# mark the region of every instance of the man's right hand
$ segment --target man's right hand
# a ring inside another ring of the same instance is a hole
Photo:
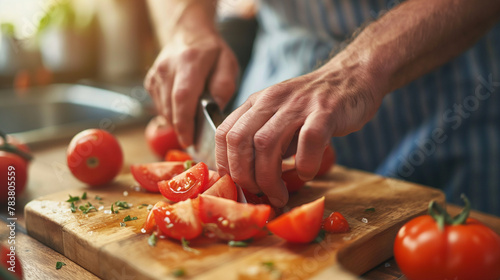
[[[201,10],[199,6],[185,7],[176,23],[163,39],[163,48],[150,69],[145,79],[144,85],[151,95],[159,114],[163,115],[173,126],[179,138],[180,144],[186,147],[192,144],[194,129],[194,121],[198,100],[204,90],[207,88],[222,110],[226,106],[235,90],[239,70],[237,60],[234,54],[215,29],[213,22],[207,21],[205,16],[200,16]]]

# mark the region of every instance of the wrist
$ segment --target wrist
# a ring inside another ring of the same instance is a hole
[[[163,46],[175,40],[189,41],[189,38],[196,37],[200,34],[208,35],[211,34],[216,34],[215,17],[215,10],[216,6],[214,1],[209,1],[205,0],[199,1],[192,0],[190,1],[181,1],[173,6],[169,15],[170,19],[168,20],[161,21],[157,29],[158,37],[161,45]]]

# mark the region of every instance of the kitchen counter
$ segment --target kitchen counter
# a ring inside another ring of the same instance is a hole
[[[17,201],[15,217],[17,218],[17,231],[15,236],[17,253],[21,261],[26,279],[98,279],[97,277],[64,256],[47,247],[26,234],[23,210],[25,204],[31,200],[41,196],[66,190],[81,188],[83,184],[75,179],[67,168],[65,154],[69,139],[50,144],[33,150],[34,159],[30,166],[28,187],[24,194]],[[124,155],[124,163],[121,174],[129,173],[129,164],[151,162],[157,160],[148,148],[144,138],[144,124],[113,132],[117,137],[123,149]],[[391,258],[370,271],[362,275],[362,279],[405,279],[404,275],[400,272],[395,261]],[[478,219],[492,228],[500,235],[500,218],[473,211],[471,216]],[[1,209],[0,242],[6,243],[10,234],[9,229],[5,224],[7,220],[6,209]],[[448,205],[448,210],[453,214],[460,212],[459,207]],[[59,260],[67,265],[56,271],[55,266]],[[117,274],[115,279],[126,279],[121,275]]]

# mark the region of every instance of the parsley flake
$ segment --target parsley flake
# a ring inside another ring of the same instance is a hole
[[[100,196],[96,195],[95,198],[97,200],[102,200],[102,198]]]
[[[148,238],[148,242],[149,246],[154,247],[155,247],[157,242],[157,238],[156,233],[154,233]]]
[[[126,223],[122,222],[120,222],[120,226],[122,227],[126,227]]]
[[[116,201],[114,204],[119,207],[119,210],[129,209],[130,207],[130,206],[127,202],[123,201]]]
[[[139,219],[136,217],[130,217],[130,215],[126,216],[123,220],[125,222],[135,220]]]
[[[56,265],[56,269],[58,270],[62,268],[64,266],[65,266],[67,265],[63,262],[57,262]]]
[[[78,208],[84,213],[82,214],[87,214],[89,212],[93,209],[97,212],[97,209],[89,202],[86,203],[88,204],[82,205]]]
[[[172,271],[172,275],[175,277],[181,277],[185,276],[186,273],[184,269],[182,268],[178,268]]]
[[[229,241],[228,244],[230,247],[247,247],[248,245],[248,243],[244,241]]]
[[[149,204],[144,203],[142,204],[137,207],[138,209],[142,209],[144,207],[149,206]]]
[[[69,194],[69,199],[65,201],[68,202],[75,202],[80,200],[81,199],[77,196],[74,196],[74,197],[70,195]]]
[[[75,205],[74,202],[71,202],[71,206],[70,206],[72,213],[75,213],[76,211],[77,210]]]
[[[82,200],[86,200],[87,198],[87,192],[84,192],[81,197]]]
[[[368,208],[364,210],[365,213],[369,213],[367,212],[371,213],[375,212],[375,208]]]
[[[182,247],[185,251],[190,252],[196,254],[200,254],[200,251],[197,250],[190,247],[189,246],[190,242],[188,241],[183,237],[181,240]]]

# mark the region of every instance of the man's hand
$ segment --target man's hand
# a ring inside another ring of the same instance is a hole
[[[215,29],[213,17],[214,4],[204,1],[186,1],[178,3],[174,1],[150,1],[151,11],[157,17],[159,37],[163,47],[156,60],[146,76],[144,85],[152,97],[159,114],[164,115],[173,126],[179,138],[180,144],[186,147],[192,144],[194,128],[194,119],[199,97],[206,88],[214,98],[222,110],[226,105],[235,91],[238,72],[238,64],[234,54]],[[161,21],[165,16],[164,11],[171,11],[169,16],[172,20]]]
[[[228,172],[236,183],[254,193],[264,192],[275,206],[284,206],[288,199],[288,193],[281,179],[281,165],[282,159],[289,149],[296,150],[296,168],[302,180],[311,180],[318,171],[324,150],[332,136],[342,136],[360,129],[373,115],[381,104],[381,98],[371,92],[368,77],[361,72],[362,67],[358,65],[348,66],[333,61],[316,71],[275,85],[254,94],[240,107],[231,114],[219,127],[216,134],[216,151],[218,171],[221,176]]]

